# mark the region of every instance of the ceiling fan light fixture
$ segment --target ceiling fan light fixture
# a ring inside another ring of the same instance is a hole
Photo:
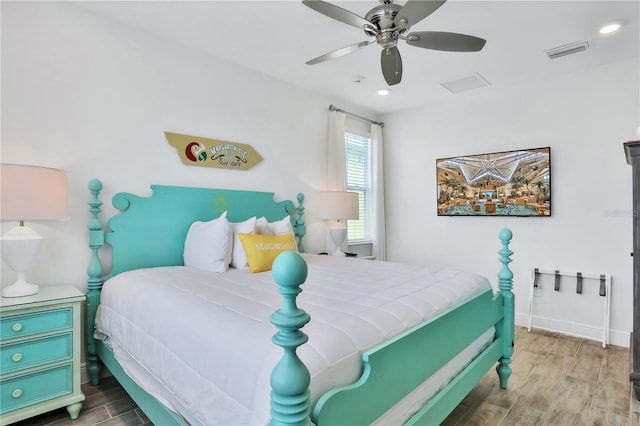
[[[377,94],[380,96],[386,96],[390,94],[391,93],[391,89],[389,88],[380,88],[379,90],[378,88]]]

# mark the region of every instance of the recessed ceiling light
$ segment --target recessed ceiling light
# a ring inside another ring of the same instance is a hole
[[[387,88],[381,88],[380,90],[379,88],[377,92],[379,96],[386,96],[390,94],[391,93],[391,89]]]
[[[618,23],[613,23],[604,26],[598,31],[602,34],[609,34],[614,32],[620,29],[621,25]]]

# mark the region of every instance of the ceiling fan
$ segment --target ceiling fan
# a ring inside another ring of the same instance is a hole
[[[307,61],[306,64],[311,65],[337,58],[356,51],[375,42],[382,47],[381,58],[381,66],[383,75],[388,85],[394,85],[400,83],[402,76],[402,61],[397,45],[398,40],[404,40],[408,45],[435,50],[457,52],[472,52],[479,51],[484,47],[486,40],[468,35],[448,32],[426,31],[418,31],[405,34],[411,26],[424,19],[444,4],[447,0],[408,0],[403,6],[394,4],[392,0],[378,0],[381,4],[368,11],[364,18],[347,10],[326,2],[318,0],[303,0],[303,4],[320,13],[339,21],[362,29],[367,36],[375,38],[341,48]]]

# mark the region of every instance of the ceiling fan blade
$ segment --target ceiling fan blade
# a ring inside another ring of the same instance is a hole
[[[423,31],[421,32],[414,32],[407,35],[406,40],[407,44],[418,47],[442,51],[461,52],[471,52],[480,51],[486,43],[486,40],[472,36],[463,34],[444,32]]]
[[[305,0],[301,2],[307,6],[316,11],[329,17],[352,26],[362,29],[366,26],[371,26],[371,23],[363,18],[347,10],[326,2],[318,0]]]
[[[446,2],[446,0],[408,0],[400,10],[394,19],[394,24],[400,29],[406,29],[417,23],[431,14]]]
[[[325,54],[310,60],[305,63],[308,65],[313,65],[322,62],[340,57],[356,51],[363,47],[364,47],[376,41],[373,40],[369,41],[365,41],[341,48]]]
[[[381,64],[382,72],[386,82],[390,86],[400,83],[402,76],[402,61],[398,48],[394,46],[393,47],[381,50]]]

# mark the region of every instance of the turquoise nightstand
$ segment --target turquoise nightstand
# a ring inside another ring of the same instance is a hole
[[[80,388],[81,336],[80,328],[81,320],[81,306],[85,299],[85,295],[73,287],[67,286],[63,287],[41,286],[39,294],[17,298],[0,298],[0,424],[5,425],[62,407],[66,407],[72,419],[77,419],[85,397]]]

